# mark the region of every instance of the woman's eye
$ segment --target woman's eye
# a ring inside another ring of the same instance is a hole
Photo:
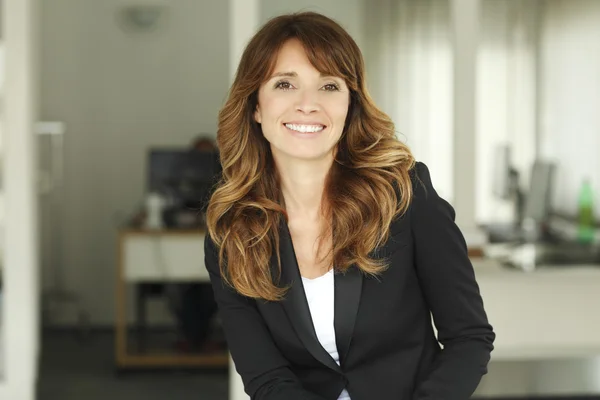
[[[281,81],[276,83],[275,88],[278,89],[287,90],[292,89],[292,85],[289,82],[285,81]]]
[[[280,81],[275,84],[275,89],[285,90],[289,90],[294,89],[294,86],[288,81]],[[339,85],[335,83],[331,83],[324,85],[322,89],[325,91],[339,91],[340,89]]]
[[[338,85],[334,83],[330,83],[325,85],[324,88],[327,91],[338,91],[340,90]]]

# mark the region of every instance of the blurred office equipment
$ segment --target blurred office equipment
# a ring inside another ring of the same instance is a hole
[[[492,223],[486,224],[485,229],[488,234],[490,242],[502,242],[518,240],[520,236],[520,228],[523,217],[524,194],[520,187],[519,180],[520,175],[517,169],[512,165],[511,148],[509,145],[498,145],[494,150],[492,174],[492,190],[493,194],[497,199],[511,202],[513,210],[513,219],[508,223]]]
[[[165,204],[165,198],[158,193],[152,192],[148,194],[147,193],[145,205],[146,209],[146,220],[144,225],[146,229],[161,229],[164,225],[162,215]]]
[[[494,156],[493,174],[492,178],[493,184],[492,189],[495,197],[501,200],[510,201],[513,208],[513,219],[510,223],[485,225],[490,242],[510,242],[542,240],[550,235],[548,228],[551,211],[551,197],[556,167],[554,163],[536,158],[531,168],[530,181],[527,192],[521,188],[519,171],[513,166],[511,158],[511,148],[505,144],[497,147]]]
[[[551,233],[549,230],[549,221],[551,214],[551,197],[556,167],[554,163],[537,159],[534,163],[531,170],[529,190],[526,195],[524,204],[523,217],[521,224],[521,228],[524,240],[528,241],[543,240],[550,239]]]
[[[556,167],[554,163],[537,159],[532,166],[529,191],[526,196],[526,200],[524,206],[524,218],[529,218],[538,222],[543,222],[547,220],[551,212],[551,193],[553,189],[553,184]]]
[[[492,191],[495,196],[502,199],[510,199],[511,196],[516,187],[518,179],[518,173],[512,165],[511,152],[511,147],[507,145],[500,145],[495,148],[492,173],[493,175],[492,180],[493,186]]]
[[[172,149],[151,149],[148,154],[147,177],[147,194],[158,194],[166,200],[163,209],[163,223],[168,228],[191,228],[203,225],[203,214],[207,206],[211,190],[217,181],[221,168],[217,150],[200,151],[193,149],[170,148]]]

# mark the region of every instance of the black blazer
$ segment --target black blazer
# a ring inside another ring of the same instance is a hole
[[[208,236],[205,242],[205,264],[209,272],[231,354],[248,394],[254,399],[277,400],[336,400],[343,389],[347,389],[352,400],[423,399],[458,400],[468,399],[486,372],[495,335],[487,319],[463,236],[454,222],[455,213],[452,207],[438,196],[432,185],[427,167],[420,162],[412,171],[414,198],[406,214],[392,222],[390,239],[373,253],[377,256],[389,258],[390,266],[378,279],[364,275],[356,268],[352,268],[345,274],[335,274],[335,289],[334,324],[341,367],[337,365],[319,343],[312,322],[287,224],[282,222],[280,249],[282,268],[281,285],[292,284],[282,302],[259,301],[239,295],[224,284],[220,276],[215,245]],[[438,339],[434,334],[431,315],[438,330]]]

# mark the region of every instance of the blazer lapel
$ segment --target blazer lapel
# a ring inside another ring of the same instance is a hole
[[[337,346],[341,365],[345,362],[352,338],[362,290],[363,275],[359,269],[355,266],[351,266],[345,274],[335,274],[335,304],[334,309],[335,315],[334,320],[334,324]]]
[[[280,233],[281,285],[290,287],[282,303],[286,313],[293,327],[303,344],[312,355],[323,364],[336,371],[341,372],[340,367],[318,341],[304,290],[295,252],[287,224],[283,217],[280,229]]]

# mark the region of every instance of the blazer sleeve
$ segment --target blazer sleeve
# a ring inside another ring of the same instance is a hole
[[[455,212],[451,205],[439,196],[432,185],[428,168],[422,163],[417,163],[413,171],[413,189],[414,197],[409,209],[415,249],[415,262],[419,280],[438,332],[438,341],[443,345],[443,349],[428,376],[416,388],[413,399],[468,400],[477,387],[483,375],[487,373],[487,368],[495,337],[492,327],[488,322],[464,238],[455,222]]]
[[[241,375],[246,393],[254,400],[324,400],[315,394],[304,389],[301,383],[291,370],[288,362],[280,352],[273,341],[269,331],[256,306],[256,300],[238,294],[235,290],[224,283],[221,277],[218,261],[218,252],[214,243],[207,233],[204,244],[205,252],[205,265],[209,273],[210,278],[229,349],[237,371]]]

